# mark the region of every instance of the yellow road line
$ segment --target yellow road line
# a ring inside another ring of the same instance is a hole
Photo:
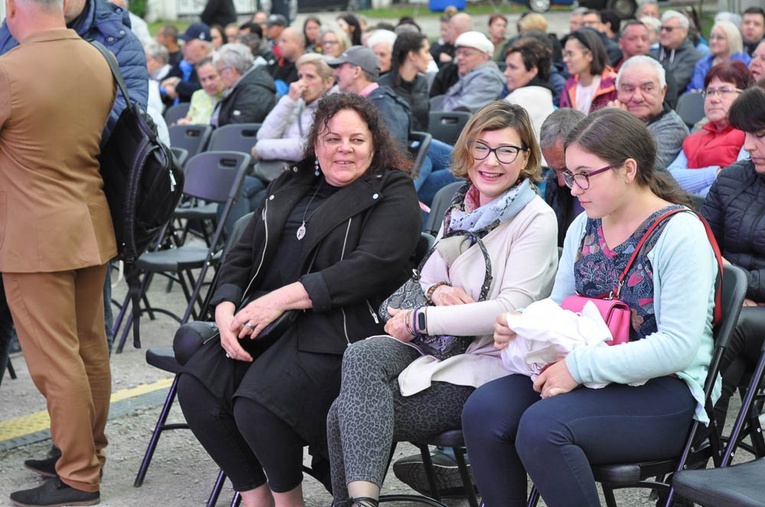
[[[50,420],[47,411],[42,411],[0,422],[0,442],[5,441],[43,431],[50,428]],[[173,378],[167,378],[148,384],[143,384],[133,388],[121,390],[112,394],[111,399],[112,403],[167,388],[172,384]]]

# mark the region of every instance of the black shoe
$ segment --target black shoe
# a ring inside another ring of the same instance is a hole
[[[451,456],[439,450],[431,452],[435,475],[436,484],[441,497],[450,497],[465,498],[465,492],[456,461]],[[396,477],[416,491],[425,495],[431,495],[430,489],[421,454],[417,454],[399,459],[393,465],[393,470]],[[470,469],[470,463],[467,468]]]
[[[86,506],[100,504],[100,492],[88,492],[75,489],[63,483],[57,478],[53,478],[46,481],[41,485],[32,489],[14,492],[9,496],[17,507],[47,507],[70,506]]]
[[[56,446],[52,446],[48,453],[47,457],[41,460],[28,459],[24,461],[24,466],[29,469],[45,477],[57,477],[57,473],[55,467],[56,463],[61,456],[61,451]]]

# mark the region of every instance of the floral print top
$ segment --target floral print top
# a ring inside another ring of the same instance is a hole
[[[588,219],[583,240],[575,262],[576,291],[580,295],[591,297],[602,297],[612,292],[616,293],[619,277],[646,231],[658,217],[670,210],[683,207],[678,205],[672,205],[656,211],[642,223],[630,237],[612,250],[607,245],[604,238],[601,219]],[[658,331],[654,312],[653,271],[648,255],[656,243],[668,221],[659,224],[645,243],[632,264],[618,297],[631,308],[631,324],[630,340],[635,341]]]

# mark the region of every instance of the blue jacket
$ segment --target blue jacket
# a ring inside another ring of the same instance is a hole
[[[691,80],[686,89],[685,92],[690,92],[696,90],[703,90],[705,77],[711,68],[714,55],[710,55],[702,58],[696,63]],[[746,52],[740,52],[731,55],[731,61],[740,61],[748,66],[752,58]]]
[[[76,31],[83,39],[99,41],[116,56],[131,99],[140,105],[143,110],[147,110],[148,94],[148,74],[144,50],[138,39],[131,31],[128,12],[121,8],[104,0],[86,0],[83,12],[68,27]],[[126,104],[122,94],[118,92],[116,101],[103,134],[102,143],[107,140],[113,127]],[[5,21],[0,28],[0,56],[19,45],[12,36]]]

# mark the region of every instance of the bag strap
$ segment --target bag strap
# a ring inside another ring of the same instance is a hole
[[[615,294],[612,296],[618,299],[621,288],[632,264],[644,245],[658,225],[671,216],[681,212],[688,212],[692,213],[700,220],[704,227],[709,242],[715,256],[716,261],[718,265],[718,272],[715,283],[715,302],[713,320],[713,326],[720,322],[722,315],[722,287],[723,263],[720,248],[708,223],[698,212],[683,207],[670,210],[664,213],[656,219],[646,231],[636,247],[619,279]]]
[[[128,94],[127,87],[119,67],[119,65],[114,56],[103,44],[95,40],[90,40],[91,45],[97,49],[105,58],[110,68],[114,79],[117,83],[119,88],[128,104],[131,105],[131,101]]]
[[[481,238],[471,232],[457,230],[443,237],[468,236],[474,243],[478,244],[483,256],[485,263],[485,277],[480,292],[478,301],[485,301],[491,286],[493,279],[491,260],[487,249]],[[413,270],[413,278],[419,282],[421,271],[424,265],[437,248],[437,242],[422,259],[417,269]]]

